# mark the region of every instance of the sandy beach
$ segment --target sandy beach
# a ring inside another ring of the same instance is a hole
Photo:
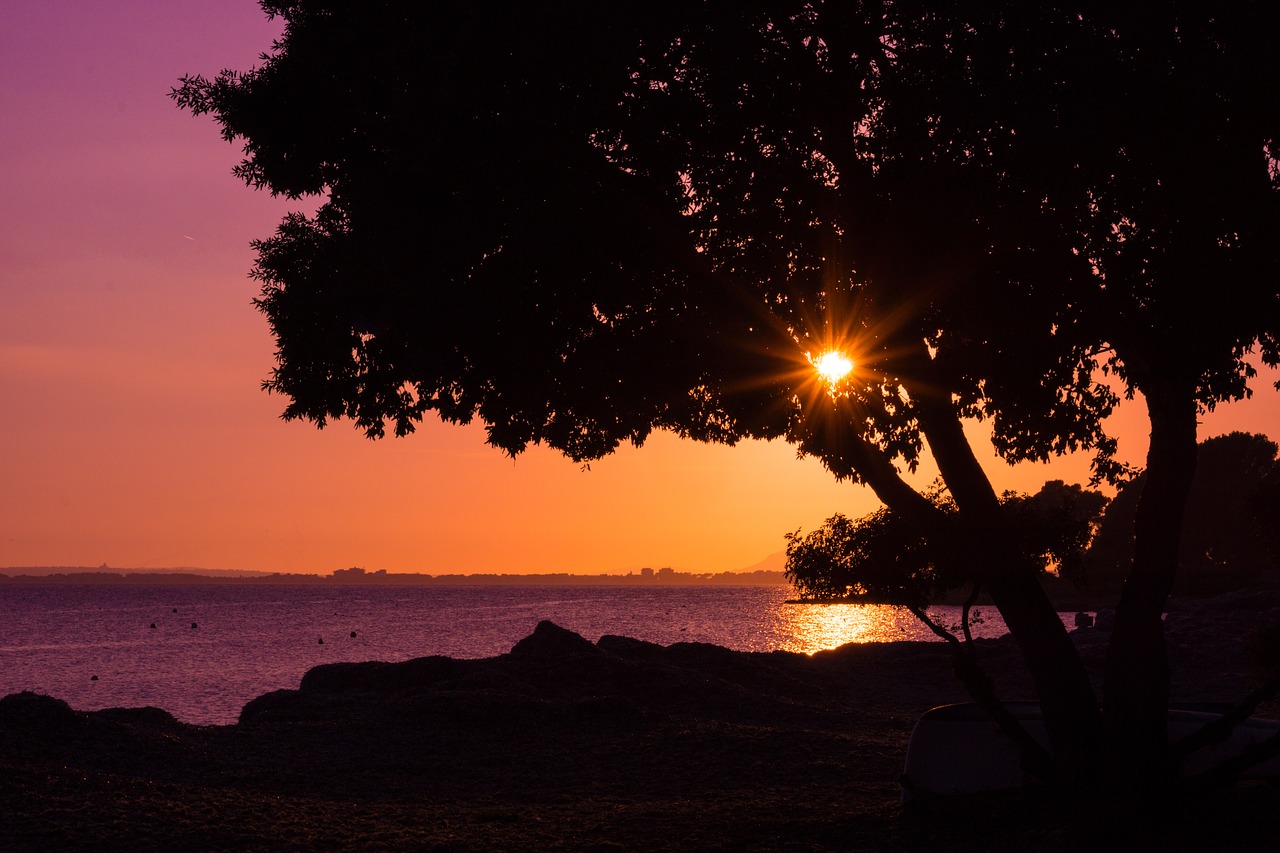
[[[236,726],[192,727],[152,708],[75,712],[57,699],[21,693],[0,700],[0,850],[403,850],[1014,850],[1139,849],[1262,851],[1280,846],[1280,785],[1250,782],[1211,798],[1169,804],[1168,823],[1131,824],[1029,793],[959,798],[906,809],[900,806],[898,779],[912,725],[928,707],[967,699],[954,680],[945,646],[927,643],[856,644],[814,655],[743,653],[701,644],[660,646],[608,635],[595,644],[546,622],[504,656],[475,661],[424,658],[397,664],[334,664],[307,673],[300,690],[273,692],[250,702]],[[1169,622],[1177,698],[1232,699],[1257,679],[1241,646],[1250,628],[1280,616],[1276,596],[1241,594],[1171,611]],[[982,657],[1008,699],[1030,695],[1010,641],[982,641]],[[1095,629],[1074,634],[1088,665],[1098,671],[1106,632]],[[1280,709],[1273,701],[1261,715],[1276,718]]]

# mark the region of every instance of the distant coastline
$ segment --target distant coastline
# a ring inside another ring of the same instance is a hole
[[[566,572],[526,574],[500,573],[456,573],[438,574],[389,572],[385,570],[368,571],[358,567],[334,570],[330,574],[269,572],[184,567],[168,568],[56,567],[0,567],[0,586],[53,584],[164,585],[218,584],[310,586],[314,587],[365,585],[388,586],[617,586],[646,587],[669,586],[790,586],[783,570],[758,568],[714,573],[683,572],[668,568],[644,568],[624,573],[575,574]],[[1052,577],[1043,577],[1041,583],[1059,611],[1091,610],[1114,607],[1114,596],[1108,593],[1081,593],[1070,584]],[[960,606],[967,594],[961,589],[939,597],[933,604]],[[822,601],[796,599],[792,603],[818,606],[844,602],[840,600]],[[989,596],[983,595],[977,603],[981,606],[992,606]]]
[[[451,574],[395,573],[383,570],[369,571],[357,567],[336,570],[328,575],[188,568],[168,569],[115,569],[100,567],[13,567],[0,569],[0,584],[279,584],[316,586],[341,585],[575,585],[693,586],[697,585],[744,586],[784,585],[788,583],[782,570],[758,570],[705,573],[680,572],[669,568],[647,569],[621,574],[587,574],[553,573],[525,574],[490,573]]]
[[[525,574],[501,573],[457,573],[437,574],[370,571],[357,567],[335,570],[328,574],[271,572],[187,567],[171,568],[114,568],[103,565],[96,567],[0,567],[0,586],[55,584],[140,585],[193,585],[200,584],[283,585],[316,587],[365,585],[388,586],[619,586],[640,587],[675,586],[791,586],[781,569],[749,568],[743,570],[708,573],[678,571],[668,567],[616,573],[576,574],[566,572]],[[1066,581],[1047,575],[1040,580],[1057,611],[1095,611],[1115,607],[1115,591],[1082,592]],[[968,594],[963,590],[955,590],[938,597],[932,604],[960,606]],[[797,598],[789,603],[816,606],[849,603],[853,600],[804,600]],[[976,602],[981,608],[994,606],[985,593]]]

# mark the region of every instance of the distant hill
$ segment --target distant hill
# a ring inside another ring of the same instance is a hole
[[[757,563],[738,571],[746,573],[764,571],[781,573],[785,570],[786,562],[786,551],[779,551],[770,555]]]

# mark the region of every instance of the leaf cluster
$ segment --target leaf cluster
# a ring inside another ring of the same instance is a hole
[[[798,531],[787,534],[786,576],[803,600],[853,600],[906,606],[918,611],[947,592],[965,585],[971,577],[965,564],[985,559],[982,553],[956,554],[953,539],[926,535],[920,527],[885,507],[854,521],[838,513],[816,529],[803,535]],[[1007,541],[1020,560],[1039,571],[1054,570],[1062,577],[1078,582],[1088,546],[1107,500],[1100,492],[1051,480],[1034,495],[1007,492],[1000,501]],[[928,496],[941,512],[955,524],[956,508],[944,491],[935,488]]]
[[[833,442],[813,441],[808,421],[831,402],[804,357],[829,344],[847,348],[862,367],[857,380],[838,390],[853,410],[847,429],[912,467],[922,448],[909,388],[927,382],[950,388],[967,414],[1001,413],[997,430],[1009,455],[1037,457],[1072,446],[1106,446],[1099,424],[1112,399],[1077,359],[1078,343],[1053,334],[1058,284],[1029,289],[992,250],[997,230],[1028,219],[1022,192],[993,192],[989,165],[1001,145],[968,146],[988,130],[938,133],[964,89],[950,82],[969,30],[938,31],[939,19],[905,3],[888,14],[875,3],[558,3],[536,10],[521,4],[299,1],[263,5],[286,22],[284,35],[256,70],[186,77],[173,96],[186,110],[212,114],[246,153],[237,173],[250,185],[288,196],[321,195],[318,214],[288,216],[275,235],[257,242],[260,304],[276,336],[278,365],[265,386],[290,398],[284,415],[316,422],[348,417],[372,436],[408,433],[429,410],[450,421],[484,420],[493,444],[513,453],[540,441],[587,460],[663,427],[706,441],[785,436],[825,459]],[[937,357],[921,359],[924,340]]]
[[[956,416],[990,418],[997,451],[1015,461],[1092,448],[1098,477],[1119,475],[1105,421],[1118,399],[1105,373],[1127,394],[1173,375],[1206,407],[1247,394],[1248,351],[1260,342],[1264,361],[1280,360],[1276,264],[1278,87],[1264,48],[1273,27],[1256,2],[1236,4],[1229,16],[1204,3],[1144,16],[1101,2],[825,2],[821,0],[514,3],[300,0],[262,4],[286,23],[283,37],[255,70],[185,78],[173,97],[190,112],[212,114],[246,153],[237,173],[252,186],[323,200],[315,216],[292,215],[257,246],[262,309],[277,340],[277,365],[265,387],[288,397],[285,418],[350,419],[372,437],[410,432],[429,411],[456,423],[480,417],[493,444],[513,454],[540,442],[587,461],[661,428],[706,441],[784,437],[843,476],[859,477],[861,446],[911,469],[923,453],[919,400],[943,398]],[[832,346],[849,352],[859,369],[836,389],[818,382],[805,358]]]

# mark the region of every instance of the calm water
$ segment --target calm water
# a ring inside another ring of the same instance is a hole
[[[234,723],[244,702],[273,689],[297,687],[306,669],[324,662],[375,660],[394,661],[429,655],[477,658],[505,653],[545,618],[594,640],[605,634],[620,634],[666,645],[686,641],[708,642],[739,650],[812,652],[854,642],[935,639],[904,610],[868,605],[788,605],[789,587],[541,587],[537,586],[411,587],[326,587],[219,585],[9,585],[0,587],[0,696],[26,689],[57,696],[80,710],[155,705],[192,724]],[[1004,633],[1004,625],[992,610],[976,632],[986,637]],[[959,609],[941,607],[935,613],[944,621],[957,621]]]

